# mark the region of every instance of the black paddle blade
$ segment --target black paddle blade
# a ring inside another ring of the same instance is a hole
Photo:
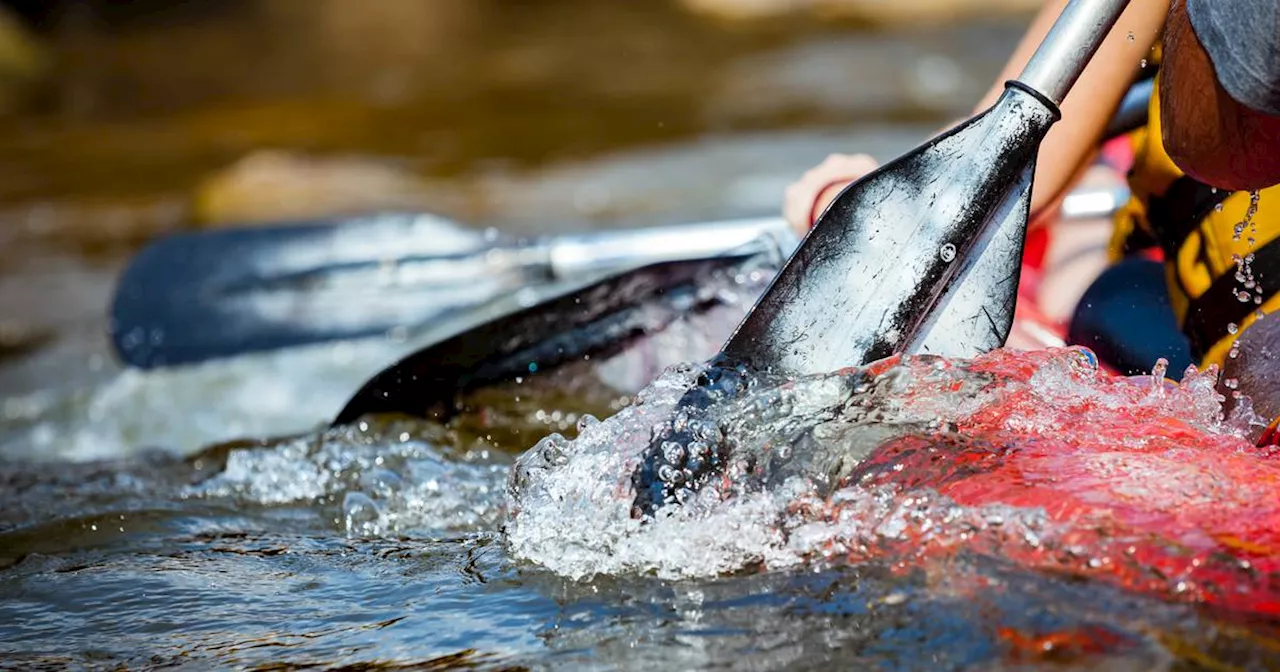
[[[338,221],[325,221],[259,229],[243,228],[176,234],[159,240],[140,252],[121,276],[111,310],[110,331],[117,352],[125,364],[141,368],[196,362],[246,352],[380,334],[397,327],[420,325],[456,306],[471,305],[494,294],[503,278],[449,265],[448,255],[455,255],[458,264],[475,264],[468,255],[489,245],[482,235],[429,215],[387,214]],[[413,257],[430,254],[431,264],[412,264]],[[440,277],[422,278],[414,275],[423,268]]]
[[[822,373],[864,364],[898,353],[922,352],[968,357],[1002,346],[1012,324],[1035,158],[1041,139],[1058,116],[1057,108],[1023,89],[1011,86],[992,109],[872,173],[841,192],[723,350],[727,357],[761,371],[788,376]]]
[[[560,297],[480,324],[414,353],[371,379],[349,402],[334,421],[335,426],[349,424],[366,415],[395,414],[445,421],[461,410],[459,399],[468,392],[498,384],[545,375],[570,362],[603,359],[627,347],[637,339],[659,331],[683,316],[702,313],[723,303],[722,293],[706,290],[748,270],[775,271],[780,260],[778,254],[751,252],[751,256],[737,255],[653,265],[601,280]],[[707,356],[705,352],[688,358]]]

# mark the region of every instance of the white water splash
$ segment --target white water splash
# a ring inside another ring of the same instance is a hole
[[[642,402],[602,422],[587,422],[576,441],[550,436],[520,458],[508,484],[509,509],[505,535],[513,556],[578,580],[602,574],[640,573],[667,578],[704,577],[756,567],[779,568],[896,540],[910,524],[934,538],[961,539],[989,528],[1020,539],[1030,548],[1038,548],[1045,531],[1044,511],[995,505],[961,508],[929,490],[904,491],[897,488],[844,482],[827,492],[833,459],[859,460],[888,440],[910,434],[946,432],[949,424],[966,419],[1014,393],[1024,394],[1026,400],[1007,405],[1003,428],[1023,436],[1057,436],[1068,423],[1078,429],[1090,408],[1116,409],[1152,417],[1152,423],[1175,419],[1208,434],[1241,435],[1241,425],[1222,422],[1221,398],[1213,388],[1216,371],[1190,372],[1180,386],[1157,376],[1123,380],[1099,375],[1092,353],[1066,348],[1042,359],[1028,382],[970,370],[966,361],[919,357],[892,368],[873,379],[857,379],[857,373],[835,374],[752,392],[717,419],[722,430],[732,429],[735,450],[756,450],[760,456],[803,452],[810,457],[791,461],[776,480],[730,468],[722,480],[702,490],[682,506],[667,506],[647,522],[631,517],[635,489],[630,480],[655,427],[666,419],[697,373],[688,367],[669,370],[641,395]],[[777,418],[822,417],[807,410],[792,410],[778,390],[816,390],[816,383],[854,380],[844,398],[827,395],[833,420],[816,420],[783,443]],[[1115,448],[1136,447],[1120,439]],[[749,487],[763,478],[768,487]]]
[[[345,404],[352,391],[371,375],[395,360],[407,346],[382,337],[238,357],[195,366],[152,371],[125,370],[102,383],[53,398],[7,398],[0,410],[0,455],[12,455],[27,459],[68,460],[119,459],[155,447],[184,455],[211,443],[249,437],[276,436],[311,431],[328,423]]]
[[[233,449],[226,458],[225,468],[211,478],[184,490],[181,496],[226,500],[258,506],[316,505],[336,528],[351,536],[374,537],[412,532],[428,536],[493,529],[501,518],[502,503],[499,497],[511,459],[501,452],[484,449],[457,451],[442,449],[436,443],[405,432],[393,441],[358,428],[332,430],[284,441],[273,446]]]

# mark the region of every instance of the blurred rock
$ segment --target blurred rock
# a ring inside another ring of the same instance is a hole
[[[33,36],[29,34],[21,22],[4,7],[0,5],[0,76],[24,78],[34,78],[46,72],[49,64],[49,57],[44,48]]]
[[[1033,12],[1042,4],[1040,0],[710,0],[679,0],[687,9],[721,19],[746,21],[775,18],[790,15],[813,15],[818,17],[856,20],[876,24],[927,24],[1003,14],[1025,14]]]
[[[249,224],[267,221],[291,221],[385,210],[425,210],[434,200],[432,191],[413,174],[382,162],[352,158],[311,158],[280,151],[262,151],[251,155],[207,179],[197,187],[194,206],[195,220],[205,224]]]
[[[289,30],[296,55],[305,60],[291,67],[303,70],[307,79],[348,95],[355,93],[377,105],[395,105],[409,99],[434,75],[440,62],[449,62],[482,27],[476,3],[453,0],[378,0],[374,2],[353,2],[349,0],[258,0],[258,11],[280,30]]]
[[[0,113],[10,110],[20,99],[25,88],[48,72],[50,57],[42,44],[29,34],[19,20],[4,7],[0,5]]]
[[[51,329],[27,323],[4,319],[0,319],[0,362],[32,352],[50,342],[54,336]]]

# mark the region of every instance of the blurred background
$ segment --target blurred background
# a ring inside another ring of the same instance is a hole
[[[386,209],[426,210],[478,225],[522,232],[546,232],[777,213],[784,186],[831,151],[868,151],[883,159],[909,148],[951,118],[968,111],[999,69],[1038,3],[1032,0],[49,0],[6,0],[0,7],[0,394],[7,417],[28,412],[26,395],[107,375],[113,370],[103,318],[115,275],[133,251],[154,236],[185,228],[229,226]]]

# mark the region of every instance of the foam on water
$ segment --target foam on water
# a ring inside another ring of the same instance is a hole
[[[363,380],[402,355],[407,345],[383,338],[369,339],[251,355],[194,366],[150,371],[124,370],[101,383],[52,396],[4,399],[0,407],[0,454],[22,459],[85,460],[124,458],[143,450],[159,448],[184,455],[210,443],[249,437],[275,436],[310,431],[329,422]]]
[[[652,521],[633,518],[631,476],[655,433],[663,428],[700,371],[688,366],[668,370],[643,393],[636,404],[603,422],[586,421],[576,441],[550,436],[520,458],[509,483],[510,513],[506,533],[514,554],[575,578],[626,572],[651,572],[666,578],[708,576],[758,565],[777,567],[804,561],[805,551],[788,538],[787,510],[799,499],[811,497],[830,484],[830,473],[839,470],[839,457],[814,448],[813,437],[825,434],[853,452],[866,449],[865,435],[883,440],[886,428],[936,422],[939,410],[963,413],[974,400],[930,400],[909,409],[894,396],[903,376],[892,370],[868,386],[851,374],[814,377],[780,386],[761,388],[713,413],[708,420],[716,424],[714,434],[730,437],[736,454],[721,479],[697,491],[681,506],[663,508]],[[849,427],[834,427],[827,421],[841,409],[848,411]],[[867,413],[862,398],[887,402]],[[787,437],[791,443],[773,445],[778,437]],[[768,474],[754,467],[757,462],[768,466]],[[792,460],[799,445],[804,459]]]
[[[762,385],[710,415],[730,445],[728,465],[723,474],[680,506],[668,505],[647,521],[633,516],[632,475],[651,439],[699,373],[690,367],[671,369],[642,394],[640,403],[603,422],[587,422],[576,441],[549,437],[519,459],[508,484],[507,542],[514,556],[578,580],[600,574],[646,573],[668,578],[702,577],[749,569],[884,557],[901,558],[961,547],[1002,555],[1012,548],[1027,553],[1028,564],[1067,563],[1076,552],[1085,571],[1114,562],[1098,511],[1064,512],[1055,507],[1053,492],[1034,501],[1019,488],[1037,486],[1037,460],[1061,460],[1064,477],[1096,484],[1106,494],[1075,493],[1084,502],[1153,502],[1154,507],[1209,506],[1221,486],[1216,474],[1188,469],[1175,475],[1180,453],[1194,462],[1206,449],[1250,461],[1261,457],[1243,438],[1247,423],[1223,420],[1215,371],[1190,371],[1180,385],[1156,376],[1121,379],[1098,371],[1092,352],[1071,348],[1037,353],[998,352],[969,361],[919,357],[777,385]],[[965,478],[1001,467],[1014,455],[1028,462],[1024,472],[979,487]],[[1210,532],[1186,528],[1179,542]],[[1093,536],[1083,535],[1076,523],[1088,520]]]
[[[434,536],[491,529],[500,521],[501,500],[493,495],[501,491],[512,459],[504,453],[482,447],[462,450],[450,445],[445,432],[435,427],[421,427],[426,433],[372,430],[362,422],[358,427],[335,429],[258,448],[235,448],[226,453],[225,462],[213,477],[182,489],[181,497],[240,502],[255,506],[319,506],[334,527],[351,536],[366,537],[391,536],[410,532]]]
[[[573,442],[552,434],[520,458],[509,480],[511,514],[505,530],[514,555],[543,564],[562,574],[578,578],[629,571],[653,571],[664,576],[711,575],[736,569],[749,561],[782,560],[775,552],[782,540],[770,525],[778,504],[772,492],[739,497],[730,507],[720,507],[708,497],[662,517],[656,524],[646,525],[631,517],[630,475],[649,440],[652,429],[669,415],[698,372],[691,367],[677,367],[667,371],[641,394],[635,403],[602,423],[589,418],[579,424],[580,436]],[[653,554],[655,545],[663,550]]]

